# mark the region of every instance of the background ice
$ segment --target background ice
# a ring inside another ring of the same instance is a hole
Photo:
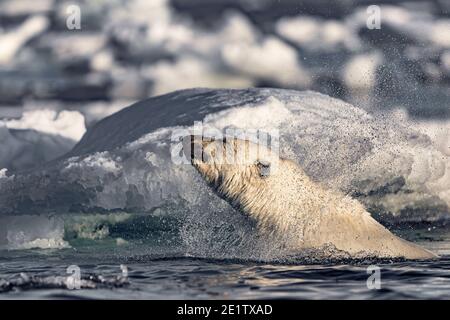
[[[0,164],[0,168],[6,168],[12,170],[20,170],[33,168],[43,163],[54,159],[68,152],[81,138],[86,131],[84,118],[83,115],[76,111],[33,110],[25,112],[20,119],[0,120],[0,139],[1,143]]]
[[[106,109],[117,106],[117,100],[133,102],[155,95],[191,87],[238,88],[261,86],[316,90],[355,103],[371,111],[405,108],[413,118],[437,118],[449,115],[448,106],[450,101],[448,55],[450,49],[448,5],[443,1],[384,1],[380,4],[382,29],[368,29],[366,25],[368,1],[354,0],[339,3],[329,0],[319,1],[268,0],[259,3],[242,0],[225,0],[212,2],[205,0],[111,1],[64,1],[36,0],[32,5],[27,1],[0,0],[0,47],[8,62],[0,66],[0,116],[9,116],[11,107],[19,108],[35,105],[35,100],[56,103],[60,109],[78,109],[84,113],[101,102]],[[78,4],[82,13],[82,30],[69,30],[66,26],[68,4]],[[97,120],[101,116],[88,119],[89,123]]]

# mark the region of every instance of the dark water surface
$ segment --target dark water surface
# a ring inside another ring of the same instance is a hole
[[[223,261],[191,258],[159,258],[155,255],[126,255],[126,248],[121,251],[105,250],[107,246],[85,247],[81,249],[0,251],[0,299],[109,299],[301,299],[450,299],[450,256],[448,252],[450,244],[445,233],[434,232],[434,238],[419,243],[441,254],[441,258],[435,261],[359,262],[348,262],[307,265],[246,262],[227,260]],[[80,266],[81,277],[80,289],[68,290],[67,285],[67,268],[72,265]],[[377,265],[380,269],[381,289],[368,289],[367,280],[370,275],[367,270],[368,265]]]

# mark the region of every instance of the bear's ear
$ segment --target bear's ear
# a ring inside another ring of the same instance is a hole
[[[271,165],[269,161],[262,159],[258,159],[256,162],[256,164],[258,168],[260,177],[266,177],[270,175],[270,169]]]

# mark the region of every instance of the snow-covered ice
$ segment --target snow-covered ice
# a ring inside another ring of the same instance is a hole
[[[448,218],[450,200],[449,157],[428,135],[391,120],[377,117],[347,103],[313,92],[303,92],[278,89],[219,90],[207,89],[195,89],[176,92],[142,101],[111,116],[96,124],[67,155],[33,172],[19,173],[8,179],[8,171],[0,181],[0,212],[7,214],[90,212],[117,210],[146,212],[169,206],[173,212],[191,210],[195,207],[208,211],[227,206],[207,188],[190,165],[174,165],[171,160],[172,134],[177,128],[191,129],[195,121],[203,121],[204,125],[222,130],[226,128],[249,128],[265,130],[278,129],[280,133],[280,155],[295,160],[315,179],[331,187],[356,196],[382,219],[397,221],[431,221]]]
[[[0,168],[6,168],[12,170],[17,170],[33,168],[43,163],[56,158],[68,152],[81,138],[86,131],[84,118],[78,111],[63,111],[45,110],[32,110],[24,112],[20,119],[0,120],[0,139],[1,143],[0,156]]]

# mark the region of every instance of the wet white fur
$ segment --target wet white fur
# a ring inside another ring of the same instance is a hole
[[[409,259],[426,259],[436,257],[434,254],[394,235],[371,217],[362,205],[356,200],[335,191],[329,190],[310,179],[299,165],[289,160],[282,159],[264,147],[251,142],[237,139],[230,139],[225,143],[221,140],[205,141],[198,137],[192,137],[192,146],[203,152],[204,158],[197,156],[192,159],[192,163],[219,195],[256,221],[260,232],[277,234],[287,239],[293,250],[316,248],[330,245],[353,256],[401,257]],[[270,172],[267,176],[262,170],[267,170],[270,163]],[[232,161],[224,161],[226,156],[231,157]]]

